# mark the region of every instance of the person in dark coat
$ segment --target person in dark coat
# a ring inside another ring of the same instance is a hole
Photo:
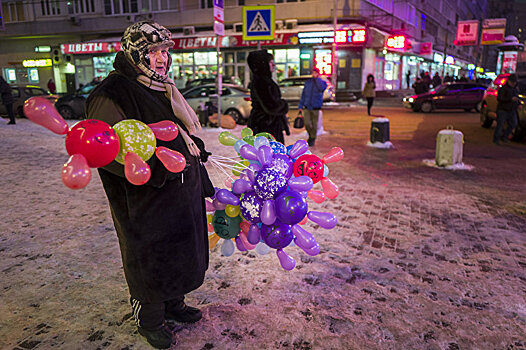
[[[415,92],[416,95],[421,94],[426,92],[425,87],[425,85],[422,79],[418,77],[414,84],[412,86]]]
[[[248,127],[252,129],[255,134],[262,132],[267,132],[273,135],[277,141],[284,143],[283,131],[290,136],[290,131],[287,118],[288,108],[288,103],[281,98],[281,93],[279,87],[272,79],[272,72],[275,70],[274,57],[265,50],[259,50],[248,53],[247,61],[252,74],[252,78],[249,87],[251,95],[252,107],[248,122]]]
[[[493,141],[495,144],[499,145],[500,141],[509,142],[509,136],[517,125],[517,111],[519,103],[517,87],[517,76],[514,74],[510,74],[506,83],[498,89],[497,102],[498,100],[497,111],[497,124],[494,132]],[[504,127],[507,123],[507,127],[503,134]]]
[[[438,72],[435,72],[435,74],[432,80],[432,84],[434,88],[442,84],[442,79],[439,75]]]
[[[157,140],[157,144],[179,152],[185,157],[187,166],[182,173],[170,173],[154,154],[147,162],[151,169],[151,178],[146,184],[139,186],[131,184],[124,176],[123,166],[114,161],[107,166],[98,169],[108,200],[121,251],[125,276],[131,296],[132,311],[140,334],[155,348],[170,348],[175,342],[174,334],[166,321],[197,322],[202,316],[199,309],[188,306],[184,303],[184,295],[202,285],[208,264],[208,245],[205,203],[202,194],[200,161],[206,161],[207,153],[201,140],[191,135],[201,127],[198,118],[167,75],[171,60],[168,50],[174,45],[170,31],[154,22],[145,21],[136,23],[127,28],[121,40],[122,51],[117,53],[114,63],[115,70],[97,86],[87,99],[87,113],[89,118],[99,119],[111,125],[126,119],[136,119],[148,124],[168,120],[175,122],[179,128],[179,135],[172,141]]]
[[[10,122],[9,120],[8,124],[16,124],[16,121],[15,116],[13,110],[13,105],[14,101],[11,88],[7,82],[6,82],[2,76],[0,76],[0,94],[2,98],[2,102],[6,108]]]
[[[56,92],[56,86],[53,80],[53,79],[50,78],[47,85],[48,89],[50,93],[55,94]]]

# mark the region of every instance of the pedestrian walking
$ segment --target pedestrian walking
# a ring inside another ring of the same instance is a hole
[[[370,73],[367,77],[367,80],[365,84],[362,92],[362,96],[366,98],[367,102],[367,109],[368,115],[371,115],[371,109],[376,95],[375,88],[376,88],[374,76]]]
[[[302,93],[298,107],[298,112],[303,114],[304,116],[305,127],[309,135],[308,142],[309,146],[314,146],[317,134],[318,118],[323,102],[323,93],[327,87],[327,83],[319,77],[319,68],[313,68],[311,72],[311,79],[306,80]],[[306,112],[302,112],[304,108]]]
[[[501,140],[504,142],[509,142],[509,137],[517,124],[516,116],[519,103],[517,87],[517,78],[516,74],[510,74],[505,85],[499,88],[497,98],[498,103],[497,108],[497,123],[492,141],[499,146]],[[504,127],[507,123],[507,127],[503,134]]]
[[[413,83],[412,87],[414,90],[416,95],[418,95],[426,92],[423,80],[422,79],[418,77],[415,82],[416,83]]]
[[[175,122],[179,128],[179,135],[172,141],[157,140],[157,144],[179,152],[185,157],[187,166],[182,173],[170,173],[155,155],[148,161],[151,171],[151,178],[146,184],[139,186],[129,183],[124,176],[124,167],[115,161],[104,167],[98,169],[110,206],[112,216],[119,241],[125,276],[129,289],[133,315],[139,332],[153,347],[161,349],[168,348],[175,344],[174,334],[166,321],[193,323],[201,319],[202,315],[199,309],[186,305],[184,295],[202,285],[208,264],[208,250],[207,227],[200,161],[206,161],[207,153],[201,140],[191,135],[200,128],[199,120],[167,74],[172,60],[168,51],[174,44],[169,30],[154,22],[142,21],[131,25],[125,31],[121,41],[122,51],[118,52],[113,63],[115,70],[95,88],[87,100],[87,117],[101,120],[111,125],[125,119],[135,119],[148,124],[168,120]]]
[[[51,92],[49,93],[55,94],[56,92],[56,86],[52,78],[50,78],[47,84],[48,90]]]
[[[277,141],[284,143],[283,131],[290,136],[290,131],[287,118],[288,108],[288,103],[281,98],[281,93],[278,85],[272,80],[272,73],[275,69],[274,56],[264,50],[253,51],[248,54],[247,61],[252,74],[252,78],[249,85],[252,103],[252,109],[248,121],[248,127],[252,129],[255,134],[262,132],[267,132],[273,135]]]
[[[13,103],[14,101],[11,88],[4,78],[0,75],[0,94],[2,98],[2,102],[6,108],[8,114],[9,120],[11,120],[7,123],[12,125],[17,123],[16,122],[15,116],[13,110]]]
[[[435,74],[432,80],[432,82],[433,88],[434,88],[442,84],[442,79],[439,75],[438,72],[435,72]]]
[[[430,72],[425,72],[425,73],[422,79],[422,83],[424,90],[424,92],[428,92],[431,84],[431,77],[429,73]]]
[[[408,70],[406,74],[406,81],[407,89],[411,88],[410,87],[411,76],[411,72]]]
[[[453,80],[453,78],[448,74],[450,73],[446,73],[446,74],[443,81],[444,81],[444,83],[452,82]]]

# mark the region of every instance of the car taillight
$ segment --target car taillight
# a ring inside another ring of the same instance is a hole
[[[251,98],[249,97],[244,97],[243,99],[246,101],[251,101]]]

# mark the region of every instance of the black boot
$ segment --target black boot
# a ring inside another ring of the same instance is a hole
[[[163,324],[163,325],[156,329],[151,330],[140,327],[138,327],[138,333],[146,338],[147,342],[152,346],[157,349],[169,349],[171,346],[176,344],[175,338],[173,334],[168,326]]]
[[[202,318],[202,314],[200,310],[196,308],[187,305],[183,302],[174,305],[170,305],[166,307],[165,316],[166,321],[174,321],[182,323],[194,323],[198,321]]]

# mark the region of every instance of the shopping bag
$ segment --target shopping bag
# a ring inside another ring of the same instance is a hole
[[[304,120],[301,111],[295,119],[293,125],[294,128],[299,129],[303,128],[304,126]]]

